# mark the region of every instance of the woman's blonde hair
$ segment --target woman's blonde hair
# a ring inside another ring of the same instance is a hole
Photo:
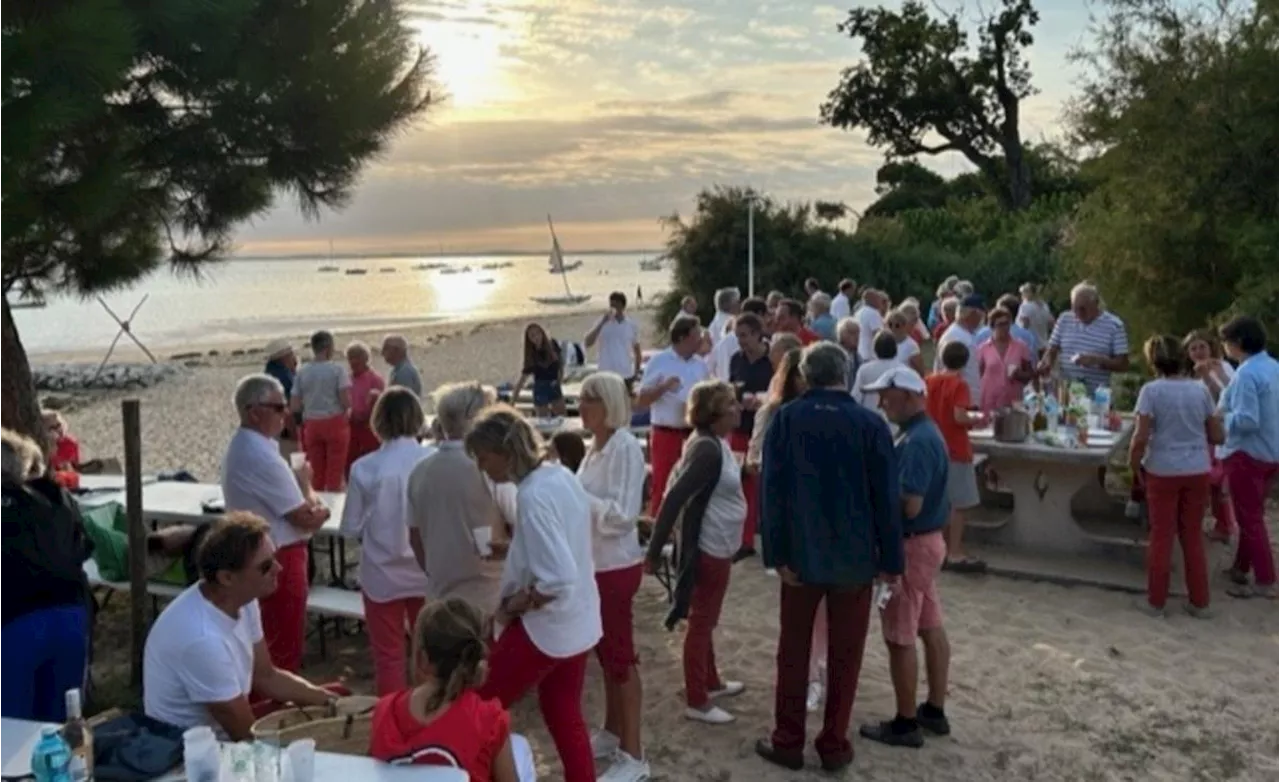
[[[736,402],[736,392],[730,384],[717,380],[705,380],[694,385],[689,394],[686,411],[687,421],[690,427],[697,429],[707,429]]]
[[[536,469],[542,462],[545,456],[545,444],[542,437],[519,411],[504,403],[487,408],[476,420],[464,440],[465,449],[474,457],[481,452],[504,455],[508,460],[510,476],[517,483]]]
[[[1190,347],[1194,342],[1201,341],[1205,342],[1214,358],[1221,358],[1222,354],[1221,345],[1215,334],[1210,329],[1197,329],[1188,333],[1184,338],[1182,342],[1182,347],[1184,351],[1188,351]]]
[[[605,409],[605,425],[614,430],[624,430],[629,428],[632,416],[630,395],[622,378],[614,372],[595,372],[583,380],[579,394],[580,401],[584,398],[594,399],[602,403]]]
[[[1144,345],[1143,352],[1146,361],[1158,375],[1169,377],[1182,375],[1186,368],[1186,358],[1180,343],[1175,337],[1168,335],[1155,335],[1148,339]]]
[[[413,637],[413,658],[420,667],[423,662],[429,663],[434,669],[438,685],[424,704],[425,712],[431,713],[454,701],[468,689],[479,687],[485,679],[487,650],[484,635],[484,618],[480,610],[462,598],[452,597],[428,603],[420,612],[415,622]]]
[[[15,431],[6,428],[0,430],[0,453],[3,461],[2,468],[4,477],[16,482],[21,483],[44,474],[44,462],[43,453],[37,443],[32,439]]]
[[[399,386],[393,386],[381,392],[373,407],[370,420],[371,426],[380,443],[403,437],[416,437],[421,434],[425,424],[425,417],[419,398],[412,390]]]
[[[797,335],[788,332],[785,332],[774,335],[769,344],[770,355],[777,351],[783,355],[790,351],[802,348],[803,344]]]

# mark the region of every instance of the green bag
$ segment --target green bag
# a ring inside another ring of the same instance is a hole
[[[127,525],[127,517],[124,504],[112,502],[90,507],[81,506],[80,510],[85,522],[86,533],[94,545],[93,557],[104,580],[111,581],[127,581],[129,577]]]

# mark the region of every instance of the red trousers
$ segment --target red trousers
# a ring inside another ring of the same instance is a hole
[[[1146,496],[1150,527],[1147,556],[1148,600],[1152,606],[1163,607],[1168,597],[1173,543],[1176,537],[1183,553],[1185,577],[1190,603],[1201,608],[1208,606],[1210,598],[1208,568],[1204,549],[1202,525],[1209,494],[1209,473],[1181,476],[1161,476],[1145,473]]]
[[[816,585],[789,586],[781,585],[780,618],[775,697],[775,728],[771,737],[772,745],[781,752],[801,758],[805,740],[806,700],[812,631],[819,605],[825,598],[828,622],[827,689],[822,729],[815,741],[815,748],[822,759],[832,761],[852,759],[853,750],[848,734],[869,624],[872,589],[870,585],[851,587],[827,587]]]
[[[1271,483],[1277,476],[1277,464],[1261,461],[1241,451],[1237,451],[1223,460],[1240,538],[1233,568],[1245,573],[1252,571],[1256,586],[1271,586],[1277,584],[1277,572],[1269,534],[1264,517],[1264,502]]]
[[[404,598],[383,602],[377,602],[362,594],[366,625],[374,663],[376,692],[380,696],[398,692],[406,688],[407,655],[406,645],[407,635],[411,634],[415,621],[425,602],[424,598]]]
[[[375,451],[379,448],[380,444],[369,423],[351,421],[350,427],[349,443],[345,466],[344,475],[349,474],[351,465],[359,458]]]
[[[695,567],[694,584],[691,596],[686,633],[683,646],[683,663],[687,705],[696,709],[703,709],[709,704],[709,691],[721,689],[723,685],[715,661],[713,633],[718,623],[729,582],[732,560],[728,558],[720,559],[699,551]]]
[[[1234,515],[1226,479],[1226,471],[1223,463],[1214,457],[1210,475],[1210,504],[1215,523],[1213,532],[1215,536],[1225,539],[1235,532]]]
[[[273,663],[276,667],[292,672],[300,671],[304,649],[307,603],[309,590],[308,577],[308,551],[305,541],[277,548],[276,557],[281,569],[275,591],[259,601],[265,640]]]
[[[743,470],[742,479],[742,487],[747,507],[747,511],[743,529],[742,547],[754,549],[758,523],[758,477],[756,473]],[[746,453],[750,437],[749,434],[734,430],[730,436],[730,445],[732,450],[737,453]]]
[[[552,737],[563,765],[565,782],[593,782],[596,778],[590,739],[581,706],[587,659],[587,651],[569,658],[553,658],[546,655],[533,644],[520,620],[505,628],[491,650],[488,677],[477,693],[483,698],[496,698],[508,709],[530,689],[536,686],[540,710],[547,728]]]
[[[651,473],[650,496],[650,515],[657,518],[670,474],[681,457],[684,444],[690,432],[686,429],[678,429],[660,426],[652,426],[650,433],[650,453]]]
[[[351,431],[349,422],[345,414],[325,418],[305,420],[302,445],[312,469],[312,488],[317,491],[343,491]]]

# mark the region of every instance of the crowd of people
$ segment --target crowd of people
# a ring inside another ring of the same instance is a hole
[[[316,685],[300,676],[309,585],[307,542],[330,518],[320,492],[346,490],[340,532],[361,543],[359,579],[378,695],[370,754],[395,763],[448,763],[498,782],[533,778],[530,745],[513,731],[507,709],[533,691],[568,782],[596,779],[596,761],[609,761],[601,780],[632,782],[648,779],[633,604],[645,574],[669,564],[675,573],[667,629],[683,624],[684,716],[710,726],[735,722],[729,700],[747,688],[717,666],[714,635],[736,563],[758,556],[780,584],[774,730],[754,745],[762,759],[790,770],[803,767],[806,712],[823,712],[815,744],[823,769],[839,770],[853,761],[850,724],[872,613],[878,612],[895,695],[894,718],[859,728],[866,739],[909,748],[951,731],[946,706],[950,653],[937,577],[942,569],[981,573],[985,564],[964,550],[964,512],[980,504],[970,430],[1022,399],[1024,386],[1061,378],[1096,388],[1130,366],[1127,329],[1086,282],[1071,290],[1071,309],[1055,318],[1032,284],[988,307],[967,281],[950,278],[928,308],[843,279],[832,296],[807,280],[805,304],[777,292],[745,300],[731,287],[715,293],[715,317],[704,327],[691,296],[668,328],[668,346],[643,362],[638,329],[620,292],[583,342],[598,353],[597,370],[583,381],[577,402],[585,436],[562,433],[548,443],[524,415],[479,382],[450,383],[432,393],[435,421],[428,427],[420,379],[401,337],[387,337],[381,353],[393,369],[385,380],[369,369],[369,348],[353,343],[340,364],[333,335],[318,331],[309,342],[314,359],[301,366],[288,343],[272,343],[265,372],[242,378],[231,399],[239,425],[227,448],[221,481],[227,514],[209,528],[194,556],[200,579],[167,606],[149,632],[144,663],[144,711],[180,728],[208,724],[226,739],[248,739],[253,720],[287,702],[323,706],[346,692],[339,684]],[[1212,504],[1218,539],[1239,535],[1230,595],[1275,598],[1277,574],[1262,509],[1276,470],[1280,369],[1267,352],[1262,324],[1243,317],[1182,340],[1153,336],[1143,351],[1157,377],[1140,392],[1130,452],[1136,488],[1150,508],[1147,613],[1165,610],[1173,540],[1183,548],[1192,616],[1207,617],[1210,595],[1200,521]],[[50,640],[45,646],[5,644],[6,685],[23,677],[59,694],[83,677],[88,592],[80,565],[89,554],[72,500],[47,478],[35,443],[4,432],[4,508],[49,521],[4,545],[5,586],[22,582],[22,601],[6,600],[4,628]],[[564,412],[562,347],[533,324],[525,331],[519,387],[530,377],[537,413]],[[51,693],[5,686],[4,715],[54,719]],[[597,729],[589,729],[581,701],[590,655],[602,669],[606,711]],[[648,456],[630,429],[636,411],[649,414]],[[923,644],[927,690],[919,699],[917,639]],[[926,368],[922,344],[935,341],[933,367]]]

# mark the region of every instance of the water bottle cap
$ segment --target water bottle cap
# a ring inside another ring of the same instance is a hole
[[[60,728],[56,726],[44,726],[41,730],[41,736],[47,738],[52,736],[56,736],[60,733]]]

